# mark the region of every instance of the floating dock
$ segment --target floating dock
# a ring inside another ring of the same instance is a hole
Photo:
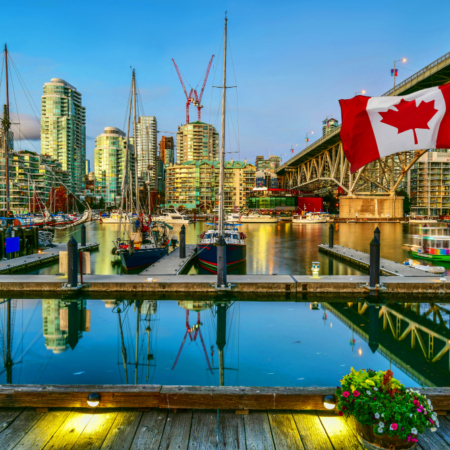
[[[15,258],[8,260],[4,260],[0,261],[0,274],[8,274],[23,270],[29,270],[42,265],[59,260],[59,251],[67,251],[67,244],[55,244],[55,247],[44,250],[39,253],[36,253],[25,256]],[[92,243],[85,246],[78,246],[78,251],[92,251],[99,248],[99,243]]]
[[[335,245],[331,248],[326,244],[319,244],[319,251],[347,262],[352,265],[369,270],[370,266],[370,255],[367,253],[352,249],[343,246]],[[380,272],[385,275],[390,275],[408,277],[429,277],[434,275],[406,265],[383,258],[380,258]]]
[[[138,275],[150,277],[160,275],[179,275],[183,270],[192,260],[196,255],[197,249],[196,245],[186,245],[185,252],[185,258],[180,258],[180,248],[178,247],[142,272]]]
[[[0,389],[0,446],[1,450],[39,448],[83,450],[87,448],[102,450],[188,450],[211,449],[320,450],[347,449],[362,450],[353,422],[340,417],[333,411],[324,411],[323,396],[333,394],[336,388],[303,388],[164,386],[147,385],[125,386],[39,386],[2,385]],[[441,425],[434,434],[428,429],[419,439],[419,448],[427,450],[450,450],[450,416],[446,415],[450,406],[450,388],[425,388],[420,390],[433,402],[434,410],[440,414]],[[93,392],[101,394],[98,408],[87,408],[87,396]]]

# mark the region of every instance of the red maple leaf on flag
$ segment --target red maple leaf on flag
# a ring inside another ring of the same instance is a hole
[[[422,101],[418,106],[415,100],[409,101],[402,99],[399,104],[393,106],[398,110],[389,109],[388,111],[379,113],[383,119],[381,122],[394,127],[398,129],[398,134],[402,133],[409,130],[413,130],[415,144],[418,144],[416,129],[430,129],[427,124],[438,111],[438,110],[434,108],[434,100],[427,102]]]

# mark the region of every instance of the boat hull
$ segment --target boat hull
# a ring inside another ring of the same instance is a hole
[[[215,273],[217,272],[217,246],[213,244],[198,244],[197,248],[198,252],[199,265],[209,271]],[[246,259],[246,245],[238,244],[228,244],[226,247],[226,259],[227,267],[231,267],[244,262]]]
[[[320,224],[327,223],[327,221],[326,219],[322,220],[300,220],[294,219],[293,218],[292,223],[299,224]]]
[[[429,260],[438,261],[450,261],[450,255],[436,254],[424,253],[420,253],[416,251],[412,250],[411,252],[416,258]]]
[[[127,252],[121,252],[120,254],[122,266],[127,270],[132,270],[146,267],[153,264],[163,257],[168,254],[168,247],[161,247],[163,248],[137,249],[131,255]]]

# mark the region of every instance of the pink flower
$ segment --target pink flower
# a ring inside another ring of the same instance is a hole
[[[392,423],[390,427],[392,431],[393,429],[394,431],[397,430],[398,426],[396,423],[393,423],[393,425]]]
[[[433,424],[435,423],[430,417],[429,420],[432,425]]]
[[[353,394],[356,398],[357,397],[361,394],[356,390],[354,392],[353,390]]]
[[[344,391],[342,394],[345,398],[349,397],[350,393],[348,391]]]
[[[417,408],[417,412],[419,412],[420,414],[421,410],[420,408],[419,408]]]

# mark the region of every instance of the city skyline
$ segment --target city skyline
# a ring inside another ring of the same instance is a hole
[[[220,79],[216,71],[222,62],[220,52],[223,14],[228,10],[230,46],[233,62],[229,58],[230,82],[234,79],[233,68],[236,73],[239,96],[240,157],[252,160],[258,155],[280,154],[288,160],[290,146],[297,144],[296,153],[302,149],[305,132],[315,130],[313,140],[319,138],[322,119],[333,114],[340,121],[339,98],[348,98],[363,89],[370,95],[380,95],[392,87],[391,68],[395,59],[407,57],[407,63],[399,65],[398,83],[447,52],[443,32],[443,16],[435,17],[432,11],[424,11],[420,18],[413,11],[418,2],[407,2],[410,8],[405,11],[400,3],[379,2],[374,6],[345,1],[340,9],[286,2],[281,6],[263,2],[259,9],[253,1],[243,6],[237,2],[197,3],[194,8],[175,1],[176,13],[170,15],[173,25],[171,33],[163,33],[167,22],[154,20],[152,27],[145,27],[146,19],[173,12],[168,5],[140,2],[132,3],[140,13],[119,2],[110,2],[107,10],[101,2],[83,2],[83,22],[67,13],[69,5],[59,4],[55,9],[52,2],[42,5],[24,1],[20,6],[9,5],[5,8],[6,18],[21,17],[22,27],[15,26],[15,21],[6,20],[2,35],[35,103],[39,106],[43,84],[52,78],[62,78],[82,92],[87,122],[87,158],[93,161],[94,139],[107,126],[115,126],[122,129],[129,89],[130,66],[135,66],[145,114],[157,116],[160,131],[176,132],[179,125],[184,124],[185,99],[170,58],[174,57],[183,74],[194,88],[200,79],[212,54],[216,55],[204,95],[202,120],[220,129],[216,112],[220,99],[220,91],[210,87]],[[16,79],[15,88],[23,127],[33,127],[33,114]],[[110,33],[110,20],[119,12],[124,24],[121,34]],[[429,16],[433,15],[434,26],[418,39],[416,29]],[[52,27],[42,27],[38,37],[31,39],[35,20],[48,20],[52,22]],[[21,142],[19,149],[39,150],[39,141]],[[230,120],[229,152],[238,150]],[[235,109],[235,93],[229,90],[230,109]],[[73,31],[85,29],[76,40],[72,39]],[[327,39],[328,29],[332,29],[334,35]],[[58,21],[59,14],[65,15],[65,21]],[[16,112],[15,104],[11,102],[12,115]],[[402,23],[395,18],[402,12]],[[353,39],[358,32],[363,38]],[[195,109],[191,108],[191,116],[195,117]],[[4,103],[3,87],[0,99]],[[36,137],[31,128],[29,136]]]

